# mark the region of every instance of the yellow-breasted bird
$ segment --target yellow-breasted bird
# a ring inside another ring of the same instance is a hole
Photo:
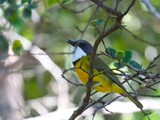
[[[103,60],[102,60],[97,56],[96,55],[94,66],[94,74],[93,81],[95,82],[94,89],[95,90],[101,92],[112,92],[120,94],[129,98],[138,108],[142,109],[143,107],[143,105],[138,101],[136,97],[130,95],[126,90],[124,86],[120,82],[115,74],[111,73],[112,72],[108,66],[109,65],[105,64]],[[75,70],[76,73],[83,84],[86,85],[87,82],[89,78],[90,64],[91,55],[93,50],[93,49],[92,45],[88,42],[84,40],[78,40],[72,41],[74,40],[68,40],[67,42],[72,45],[73,54],[71,54],[72,58],[72,60]]]

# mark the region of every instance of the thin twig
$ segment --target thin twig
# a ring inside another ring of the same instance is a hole
[[[67,10],[71,12],[76,14],[84,12],[88,9],[94,6],[95,4],[88,5],[87,7],[80,10],[77,10],[71,9],[63,4],[59,4],[62,8]]]
[[[123,29],[129,33],[131,35],[133,36],[131,37],[136,38],[133,40],[136,40],[146,44],[149,45],[156,47],[159,47],[160,45],[160,44],[156,43],[153,43],[145,40],[136,35],[127,29],[128,28],[123,27]]]

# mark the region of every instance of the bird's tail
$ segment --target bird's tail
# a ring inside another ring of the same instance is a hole
[[[143,107],[143,105],[138,101],[136,97],[132,96],[128,93],[127,92],[126,97],[128,97],[138,108],[142,109]]]

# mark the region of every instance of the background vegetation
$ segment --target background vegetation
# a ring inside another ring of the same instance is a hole
[[[69,39],[75,40],[82,38],[93,44],[103,30],[106,25],[106,30],[113,26],[117,16],[105,11],[101,8],[97,8],[97,4],[89,0],[9,0],[0,0],[0,31],[1,29],[0,39],[0,115],[2,119],[6,119],[19,120],[25,118],[29,118],[37,116],[41,116],[48,113],[53,113],[51,118],[43,118],[46,119],[68,119],[76,108],[81,105],[87,89],[83,86],[76,86],[63,79],[61,75],[63,70],[71,68],[70,51],[70,46],[65,42]],[[122,20],[122,26],[116,31],[107,36],[103,40],[106,46],[107,47],[111,47],[119,51],[124,51],[128,49],[132,50],[132,58],[141,65],[143,70],[144,69],[153,62],[155,66],[151,69],[149,74],[157,75],[156,82],[153,90],[145,88],[146,82],[139,87],[135,83],[131,83],[139,93],[143,94],[147,93],[148,97],[140,96],[146,112],[152,112],[149,116],[152,120],[158,120],[160,115],[159,112],[160,107],[158,105],[159,101],[158,99],[160,91],[159,83],[160,79],[160,66],[158,65],[160,60],[157,56],[160,54],[160,19],[159,15],[160,7],[158,0],[141,0],[135,2],[131,9],[127,13]],[[106,107],[107,110],[115,112],[113,114],[109,113],[103,109],[98,110],[99,104],[91,107],[79,118],[89,120],[93,118],[96,120],[145,120],[146,118],[142,112],[134,109],[130,112],[124,112],[126,107],[130,111],[130,107],[126,104],[123,111],[123,108],[116,104],[116,110]],[[104,0],[102,3],[111,8],[123,13],[128,7],[133,0]],[[77,83],[80,83],[73,71],[69,71],[64,75],[70,80]],[[104,57],[103,60],[111,66],[115,60],[108,57]],[[106,51],[102,43],[98,46],[98,53]],[[104,100],[109,101],[111,100],[117,95],[113,94],[108,97]],[[103,94],[98,94],[92,97],[97,100]],[[150,75],[146,81],[153,82]],[[127,101],[125,97],[119,100]],[[157,60],[153,61],[156,56]],[[118,8],[114,7],[118,4]],[[96,113],[94,117],[93,113]]]

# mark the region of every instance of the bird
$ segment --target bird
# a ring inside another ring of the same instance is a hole
[[[93,77],[93,81],[95,85],[93,85],[93,89],[98,92],[109,93],[117,93],[123,96],[128,97],[138,108],[142,109],[143,107],[143,106],[138,100],[136,96],[133,96],[129,94],[123,85],[118,79],[118,78],[104,61],[98,56],[96,56],[94,62]],[[74,70],[78,76],[81,82],[85,85],[86,85],[89,79],[90,66],[91,56],[93,51],[93,47],[88,41],[80,39],[81,40],[70,40],[66,41],[72,46],[72,52],[71,57],[73,65],[75,69]]]

